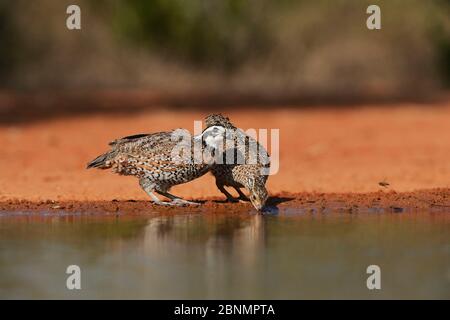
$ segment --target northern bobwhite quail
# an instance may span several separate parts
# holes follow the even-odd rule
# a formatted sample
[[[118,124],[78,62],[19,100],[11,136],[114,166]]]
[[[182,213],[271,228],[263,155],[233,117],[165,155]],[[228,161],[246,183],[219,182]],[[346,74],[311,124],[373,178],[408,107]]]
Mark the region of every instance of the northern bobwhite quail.
[[[206,127],[202,134],[203,140],[208,147],[219,148],[215,144],[219,142],[218,136],[227,137],[232,140],[231,147],[225,143],[222,147],[223,153],[222,164],[214,164],[211,169],[212,174],[215,176],[217,188],[226,196],[228,201],[248,200],[244,193],[240,189],[243,187],[248,190],[250,201],[257,210],[261,210],[264,206],[268,197],[268,193],[265,186],[268,176],[268,172],[270,167],[269,156],[265,148],[258,143],[255,139],[247,135],[241,130],[235,127],[228,118],[220,114],[212,114],[205,118]],[[225,188],[225,186],[233,187],[239,193],[239,198],[234,198]],[[232,163],[226,159],[232,148]]]
[[[188,182],[206,174],[212,165],[205,162],[197,163],[193,161],[174,161],[173,149],[177,147],[186,153],[193,152],[193,138],[187,132],[189,139],[188,143],[177,141],[174,137],[174,131],[148,134],[141,134],[129,136],[110,142],[111,150],[99,156],[87,164],[87,168],[107,169],[112,168],[113,172],[123,175],[130,175],[135,176],[139,179],[139,183],[143,190],[150,196],[154,203],[162,205],[174,205],[197,204],[173,195],[168,192],[172,186]],[[172,202],[163,202],[154,194],[155,192],[170,199]],[[181,152],[178,156],[187,156]]]

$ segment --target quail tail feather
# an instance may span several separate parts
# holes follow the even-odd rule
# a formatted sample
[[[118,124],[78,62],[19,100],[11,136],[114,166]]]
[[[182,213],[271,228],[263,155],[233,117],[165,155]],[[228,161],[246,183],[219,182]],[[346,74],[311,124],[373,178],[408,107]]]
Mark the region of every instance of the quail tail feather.
[[[109,160],[113,159],[116,155],[115,149],[110,151],[97,157],[91,161],[87,164],[87,169],[92,168],[107,169],[111,167],[111,163]]]

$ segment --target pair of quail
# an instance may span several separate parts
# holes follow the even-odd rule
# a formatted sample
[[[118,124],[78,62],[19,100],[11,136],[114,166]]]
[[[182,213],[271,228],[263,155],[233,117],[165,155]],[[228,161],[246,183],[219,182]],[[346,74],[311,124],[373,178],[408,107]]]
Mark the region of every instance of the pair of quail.
[[[139,134],[118,139],[110,143],[111,149],[88,163],[87,168],[111,169],[121,175],[131,175],[137,177],[142,188],[152,199],[155,204],[164,205],[175,205],[179,206],[198,203],[188,201],[168,193],[169,189],[173,186],[191,181],[211,171],[215,177],[218,189],[232,202],[248,199],[240,188],[247,189],[250,201],[257,210],[262,210],[266,202],[268,195],[265,185],[268,176],[269,162],[269,157],[266,150],[254,139],[235,127],[228,118],[218,113],[205,117],[206,128],[200,135],[192,137],[187,142],[174,138],[176,131],[161,132],[149,134]],[[176,157],[185,155],[191,156],[194,152],[194,147],[199,144],[206,148],[210,157],[203,158],[199,161],[175,161]],[[236,199],[226,190],[225,185],[234,188],[240,196]],[[156,194],[166,197],[170,202],[160,200]]]

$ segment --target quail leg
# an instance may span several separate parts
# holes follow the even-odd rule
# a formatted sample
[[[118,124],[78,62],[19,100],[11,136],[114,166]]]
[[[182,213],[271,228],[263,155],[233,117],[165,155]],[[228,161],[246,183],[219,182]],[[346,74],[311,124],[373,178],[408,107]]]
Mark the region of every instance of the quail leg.
[[[216,185],[219,190],[227,197],[227,201],[232,202],[238,202],[238,200],[233,197],[224,187],[224,185],[220,184],[216,181]]]
[[[156,191],[153,186],[146,183],[145,180],[140,180],[140,185],[145,192],[149,195],[152,200],[154,204],[168,206],[173,205],[172,202],[165,202],[160,200],[154,193],[154,191]]]
[[[234,189],[238,192],[239,196],[238,200],[240,201],[244,201],[248,202],[249,200],[247,196],[239,189],[241,188],[234,187]]]
[[[190,205],[199,205],[199,203],[188,201],[181,198],[177,196],[170,194],[170,193],[158,190],[154,190],[159,194],[171,199],[171,202],[167,202],[171,205],[177,206]]]
[[[152,198],[154,204],[161,205],[169,206],[173,205],[172,202],[168,202],[162,201],[151,191],[148,191],[144,189],[148,195]]]

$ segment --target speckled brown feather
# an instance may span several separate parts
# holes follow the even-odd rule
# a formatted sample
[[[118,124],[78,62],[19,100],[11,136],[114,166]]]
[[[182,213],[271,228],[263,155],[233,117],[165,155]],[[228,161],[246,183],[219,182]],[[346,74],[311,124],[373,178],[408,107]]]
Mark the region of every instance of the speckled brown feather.
[[[111,168],[113,172],[123,175],[130,175],[135,176],[140,179],[141,184],[149,185],[153,189],[164,192],[169,190],[172,186],[188,182],[205,174],[210,168],[208,164],[180,163],[176,163],[172,158],[172,151],[176,146],[180,147],[180,142],[172,139],[173,130],[170,132],[161,132],[150,134],[143,134],[126,137],[112,141],[109,145],[111,146],[111,150],[103,155],[99,156],[88,164],[88,168],[94,167],[102,169],[106,169]],[[193,149],[193,144],[191,139],[191,153]],[[190,145],[186,143],[186,151]]]
[[[241,130],[236,128],[229,118],[219,114],[212,114],[205,118],[206,129],[212,126],[221,126],[227,129],[235,130],[235,134],[234,139],[236,148],[235,154],[241,153],[245,155],[245,164],[214,164],[211,170],[216,179],[216,185],[227,197],[230,201],[230,195],[227,191],[223,189],[223,186],[229,186],[238,189],[244,187],[252,194],[257,194],[260,198],[264,198],[261,202],[266,202],[267,194],[265,186],[268,176],[262,173],[262,168],[270,168],[269,156],[265,148],[254,139],[246,134]],[[250,143],[255,143],[257,146],[257,154],[248,152]],[[238,144],[238,141],[245,141],[245,143]],[[224,163],[226,163],[224,158]]]

